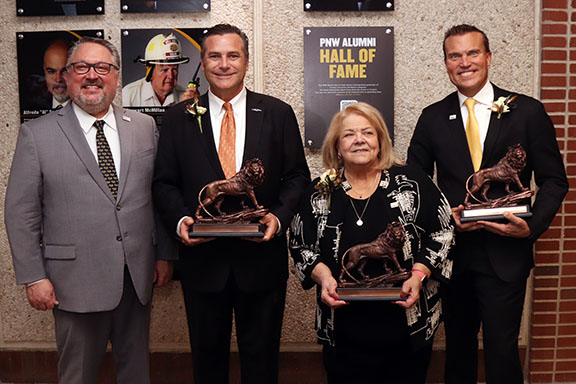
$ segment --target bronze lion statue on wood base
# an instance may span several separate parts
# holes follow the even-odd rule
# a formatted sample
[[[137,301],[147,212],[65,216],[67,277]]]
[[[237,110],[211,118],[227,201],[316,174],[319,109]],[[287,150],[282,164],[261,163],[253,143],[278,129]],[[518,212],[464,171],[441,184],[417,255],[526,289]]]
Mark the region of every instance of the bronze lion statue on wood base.
[[[506,192],[509,196],[515,193],[510,190],[510,186],[513,182],[523,193],[529,189],[523,186],[519,177],[520,174],[526,165],[526,152],[520,144],[509,147],[506,154],[497,164],[492,167],[480,170],[471,175],[466,182],[467,193],[465,199],[464,204],[467,208],[471,206],[470,199],[475,199],[479,204],[491,205],[492,201],[487,196],[488,191],[492,182],[497,182],[504,183]],[[483,201],[473,195],[479,191]],[[472,186],[468,188],[470,180],[472,180]]]
[[[373,242],[356,245],[347,250],[342,257],[342,269],[339,277],[340,285],[345,286],[351,284],[345,280],[346,274],[358,284],[368,286],[369,280],[377,280],[382,283],[382,277],[376,277],[372,279],[364,273],[364,268],[369,260],[382,260],[385,274],[390,276],[394,273],[405,273],[406,271],[400,264],[395,253],[402,248],[406,239],[406,235],[403,227],[399,222],[389,223],[384,233],[383,231]],[[358,280],[350,274],[354,268],[362,280]],[[392,263],[392,268],[388,265]]]
[[[254,188],[262,184],[264,179],[264,168],[262,162],[259,158],[255,158],[247,160],[241,170],[229,179],[215,181],[208,184],[199,192],[198,197],[199,204],[196,211],[195,216],[197,222],[206,221],[202,214],[204,212],[213,219],[218,219],[207,210],[211,207],[222,217],[226,216],[226,213],[222,211],[221,207],[224,200],[227,196],[237,196],[241,197],[241,206],[243,211],[250,210],[246,202],[249,199],[252,203],[256,211],[266,211],[258,202],[255,195]],[[236,217],[242,217],[242,211],[232,214]]]

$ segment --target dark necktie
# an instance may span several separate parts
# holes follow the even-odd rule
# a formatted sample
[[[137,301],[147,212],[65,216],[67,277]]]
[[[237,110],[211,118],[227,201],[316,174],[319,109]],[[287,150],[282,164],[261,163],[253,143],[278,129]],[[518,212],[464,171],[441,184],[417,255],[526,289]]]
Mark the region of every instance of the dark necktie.
[[[100,170],[111,192],[115,198],[117,197],[118,187],[118,179],[113,157],[107,140],[103,130],[104,124],[104,120],[97,120],[94,124],[97,130],[96,138],[98,161]]]

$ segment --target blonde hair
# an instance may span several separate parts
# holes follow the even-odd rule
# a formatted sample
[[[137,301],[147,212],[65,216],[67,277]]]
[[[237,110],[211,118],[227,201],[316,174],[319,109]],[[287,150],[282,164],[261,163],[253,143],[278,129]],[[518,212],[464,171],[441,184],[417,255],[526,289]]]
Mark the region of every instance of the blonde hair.
[[[398,159],[394,153],[391,139],[387,127],[381,114],[375,107],[363,102],[359,102],[350,105],[334,115],[331,122],[323,142],[322,151],[323,166],[328,169],[332,168],[337,169],[344,167],[343,159],[338,154],[338,143],[341,130],[344,119],[353,114],[361,116],[367,119],[371,125],[376,131],[380,145],[380,149],[378,154],[379,162],[377,168],[381,170],[387,169],[394,165],[402,165],[403,163]]]

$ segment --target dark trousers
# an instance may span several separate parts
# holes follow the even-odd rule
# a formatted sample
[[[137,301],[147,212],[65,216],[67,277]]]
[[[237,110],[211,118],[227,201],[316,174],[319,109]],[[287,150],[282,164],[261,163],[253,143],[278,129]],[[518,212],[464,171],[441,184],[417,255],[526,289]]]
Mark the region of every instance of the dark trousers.
[[[273,384],[278,382],[278,363],[280,339],[286,292],[285,283],[276,289],[257,292],[244,292],[239,289],[233,278],[229,280],[224,290],[216,293],[199,292],[193,289],[189,281],[184,276],[181,280],[186,308],[194,370],[195,384],[227,384],[229,380],[229,364],[232,317],[234,313],[241,368],[242,384]]]
[[[392,303],[378,302],[352,302],[347,306],[334,310],[334,336],[335,346],[324,345],[323,350],[323,359],[329,384],[367,384],[380,383],[425,384],[427,371],[432,351],[433,340],[429,340],[425,347],[417,351],[413,350],[411,342],[404,309]]]
[[[445,383],[450,384],[465,384],[477,382],[478,334],[482,324],[486,379],[487,384],[523,384],[523,375],[518,348],[518,340],[527,281],[513,282],[504,282],[496,276],[486,260],[484,264],[453,277],[447,290],[445,298],[446,364]]]
[[[112,311],[85,313],[76,313],[53,309],[55,321],[56,338],[59,357],[58,362],[59,384],[96,384],[99,369],[105,355],[108,343],[110,340],[118,384],[146,384],[150,382],[149,375],[149,347],[150,303],[144,306],[138,300],[129,272],[125,268],[123,294],[119,305]]]

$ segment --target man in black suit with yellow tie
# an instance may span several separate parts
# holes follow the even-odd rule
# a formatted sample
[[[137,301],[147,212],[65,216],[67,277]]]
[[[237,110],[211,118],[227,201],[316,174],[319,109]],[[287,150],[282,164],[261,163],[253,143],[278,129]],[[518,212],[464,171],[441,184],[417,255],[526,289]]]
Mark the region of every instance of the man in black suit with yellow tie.
[[[234,313],[243,383],[277,383],[279,343],[285,298],[288,260],[285,231],[289,226],[302,191],[310,180],[297,120],[291,107],[278,99],[249,91],[243,85],[248,62],[248,38],[238,27],[221,23],[209,29],[202,41],[201,65],[211,90],[200,97],[197,108],[189,112],[186,107],[192,102],[182,102],[168,110],[164,116],[153,186],[155,202],[167,227],[181,238],[179,270],[187,313],[196,384],[228,383],[229,355],[232,319]],[[216,239],[193,239],[188,235],[198,203],[198,192],[211,181],[228,178],[241,168],[242,162],[256,157],[262,160],[265,171],[264,181],[255,191],[258,202],[271,211],[259,221],[266,227],[263,239],[220,238]]]
[[[408,163],[419,165],[432,176],[436,167],[438,185],[448,198],[452,206],[457,229],[453,276],[445,298],[446,362],[446,383],[466,384],[477,382],[478,332],[482,324],[486,379],[487,383],[517,384],[524,383],[518,348],[518,339],[527,280],[533,265],[533,243],[548,228],[568,190],[568,184],[553,125],[542,104],[533,98],[500,89],[488,81],[488,70],[492,58],[487,35],[474,26],[460,25],[451,28],[445,35],[444,46],[445,63],[450,80],[459,89],[440,101],[425,108],[418,121],[408,151]],[[527,164],[520,176],[523,185],[528,188],[533,174],[538,190],[532,208],[533,216],[525,220],[507,213],[505,222],[480,221],[471,223],[460,223],[462,204],[466,195],[466,182],[469,176],[478,169],[494,166],[506,154],[508,147],[520,143],[527,153]],[[499,114],[490,110],[494,101],[509,96],[517,96],[506,112]],[[490,190],[494,197],[505,195],[504,187],[493,184]]]

